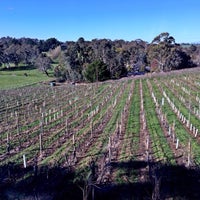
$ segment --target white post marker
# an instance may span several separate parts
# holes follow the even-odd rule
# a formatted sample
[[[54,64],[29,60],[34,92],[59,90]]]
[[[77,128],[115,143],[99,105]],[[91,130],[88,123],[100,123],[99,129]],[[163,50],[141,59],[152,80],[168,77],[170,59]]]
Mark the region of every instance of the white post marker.
[[[177,137],[176,144],[176,149],[178,149],[179,143],[179,139]]]
[[[162,106],[164,106],[164,98],[162,98]]]
[[[25,169],[27,167],[26,162],[26,158],[24,153],[23,156],[23,164]]]

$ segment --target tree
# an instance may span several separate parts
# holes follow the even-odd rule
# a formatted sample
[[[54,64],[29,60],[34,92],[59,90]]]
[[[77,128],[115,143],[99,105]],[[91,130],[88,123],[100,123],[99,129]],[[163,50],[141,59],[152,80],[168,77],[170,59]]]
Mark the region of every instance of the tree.
[[[44,54],[40,54],[40,56],[35,60],[35,64],[38,68],[38,69],[42,71],[48,76],[49,76],[48,71],[46,70],[51,69],[51,59]]]
[[[59,66],[58,66],[54,69],[54,73],[58,79],[67,80],[75,82],[82,80],[82,69],[80,66],[80,64],[76,54],[75,51],[74,51],[70,49],[66,52],[61,52],[61,53],[58,60],[59,60]],[[74,54],[71,53],[74,52]]]
[[[175,48],[171,54],[171,56],[168,56],[167,60],[166,58],[166,64],[168,67],[168,69],[173,70],[182,69],[190,67],[194,67],[195,65],[192,63],[191,58],[191,57],[179,48],[176,48],[176,50]]]
[[[22,60],[22,56],[20,52],[21,45],[17,43],[16,44],[16,40],[15,43],[11,44],[5,51],[5,53],[7,57],[8,62],[10,63],[14,63],[16,67],[17,65],[18,67],[18,65]]]
[[[110,73],[108,69],[107,70],[107,66],[103,61],[99,60],[97,60],[93,62],[87,66],[84,72],[84,76],[86,79],[87,80],[91,82],[100,81],[104,81],[109,79],[110,77]]]
[[[50,56],[52,60],[54,60],[58,59],[61,54],[61,46],[57,46],[55,49],[51,49],[49,52],[49,56]]]
[[[165,45],[168,44],[175,44],[175,39],[171,36],[170,36],[168,32],[164,32],[154,38],[152,42],[152,44],[160,44],[164,43]]]
[[[165,32],[155,37],[151,43],[148,48],[148,56],[149,62],[150,64],[152,60],[157,60],[157,61],[159,64],[159,70],[161,71],[165,71],[166,66],[166,62],[165,64],[167,58],[171,53],[172,49],[175,48],[175,39],[166,32]]]
[[[186,53],[182,51],[181,46],[175,43],[175,39],[166,32],[165,32],[155,37],[149,46],[147,52],[148,58],[148,62],[151,63],[156,63],[154,62],[155,60],[157,64],[157,68],[154,70],[161,71],[167,71],[176,69],[180,69],[188,67],[191,67],[192,62],[191,64],[190,57]]]
[[[0,47],[0,67],[4,62],[5,58],[2,45]]]
[[[34,60],[38,57],[39,53],[39,51],[37,47],[26,43],[23,43],[20,48],[19,51],[18,51],[21,56],[21,58],[24,64],[29,65],[33,64]]]
[[[42,40],[41,39],[39,47],[41,52],[46,52],[50,50],[50,49],[54,49],[62,43],[60,42],[55,38],[50,38],[44,41]]]

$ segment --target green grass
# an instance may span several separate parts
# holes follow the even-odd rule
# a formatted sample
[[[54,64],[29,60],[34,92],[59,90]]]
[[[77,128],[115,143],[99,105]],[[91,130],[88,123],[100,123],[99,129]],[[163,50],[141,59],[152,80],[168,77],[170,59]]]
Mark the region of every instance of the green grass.
[[[42,81],[47,81],[52,79],[52,77],[48,77],[37,69],[33,69],[29,70],[10,70],[0,71],[0,90],[3,89],[10,89],[22,87],[38,83]],[[26,73],[28,76],[23,75]]]

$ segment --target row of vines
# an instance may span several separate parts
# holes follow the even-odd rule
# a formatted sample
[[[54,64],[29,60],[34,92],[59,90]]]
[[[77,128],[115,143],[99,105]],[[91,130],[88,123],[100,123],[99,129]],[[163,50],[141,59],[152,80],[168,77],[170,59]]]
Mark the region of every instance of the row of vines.
[[[200,129],[200,80],[199,73],[189,73],[138,79],[129,79],[102,83],[73,85],[64,85],[52,87],[46,85],[27,87],[14,90],[0,91],[0,148],[1,182],[10,181],[18,181],[38,176],[41,172],[48,180],[50,169],[55,167],[65,169],[65,173],[75,172],[72,182],[77,184],[83,194],[83,200],[93,196],[95,190],[101,190],[101,185],[144,183],[154,178],[154,186],[151,191],[154,198],[160,198],[157,191],[160,183],[153,171],[152,163],[174,166],[197,167],[200,163],[200,139],[199,135]],[[17,166],[22,170],[18,173],[12,173],[13,166]]]

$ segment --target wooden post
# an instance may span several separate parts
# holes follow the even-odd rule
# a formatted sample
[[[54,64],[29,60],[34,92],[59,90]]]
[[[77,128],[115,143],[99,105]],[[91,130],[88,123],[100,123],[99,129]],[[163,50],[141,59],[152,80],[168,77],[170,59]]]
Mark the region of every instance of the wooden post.
[[[42,118],[40,124],[40,129],[39,140],[40,154],[41,156],[42,152],[42,136],[44,132],[43,121],[44,123],[44,113],[42,113]]]
[[[10,144],[11,143],[7,142],[7,153],[10,153]]]
[[[175,142],[175,136],[174,132],[172,133],[173,143]]]
[[[199,110],[198,108],[199,118],[200,116],[200,99],[199,101]]]
[[[68,117],[66,117],[66,121],[65,126],[66,124],[66,128],[65,131],[66,129],[66,134],[68,134]]]
[[[148,151],[149,147],[149,137],[147,135],[146,142],[146,148]]]
[[[91,132],[91,139],[93,136],[93,118],[91,118],[90,126]]]
[[[103,113],[101,111],[100,117],[101,121],[101,125],[103,125]]]
[[[188,159],[187,166],[189,167],[191,163],[191,139],[189,139],[188,146]]]
[[[9,142],[9,132],[7,132],[7,145]]]
[[[121,112],[121,126],[123,123],[123,112]]]
[[[190,124],[190,121],[191,115],[189,110],[189,115],[188,120]],[[189,126],[189,125],[188,124],[188,126]]]
[[[121,136],[122,130],[122,124],[119,124],[119,133]]]
[[[46,126],[48,123],[48,118],[46,116],[45,121]]]
[[[72,137],[73,143],[74,146],[75,144],[75,134],[73,132],[73,139]]]
[[[109,164],[111,161],[111,138],[109,137],[108,149],[109,151]]]
[[[161,122],[163,122],[164,116],[163,118],[163,114],[161,114]]]
[[[142,122],[143,126],[143,130],[147,129],[146,128],[145,114],[144,110],[142,113],[142,120],[143,124]]]
[[[173,126],[173,133],[175,130],[175,124],[176,126],[175,121],[174,119]]]
[[[19,125],[19,118],[17,110],[15,113],[16,118],[17,132],[18,136],[20,134]]]
[[[39,136],[39,140],[40,152],[40,156],[42,153],[42,134],[40,132]]]
[[[73,153],[73,161],[76,162],[76,147],[74,142],[73,148],[74,146]]]
[[[196,129],[194,125],[192,131],[195,136],[195,134]]]
[[[146,142],[146,159],[148,163],[149,160],[149,137],[147,135]]]

